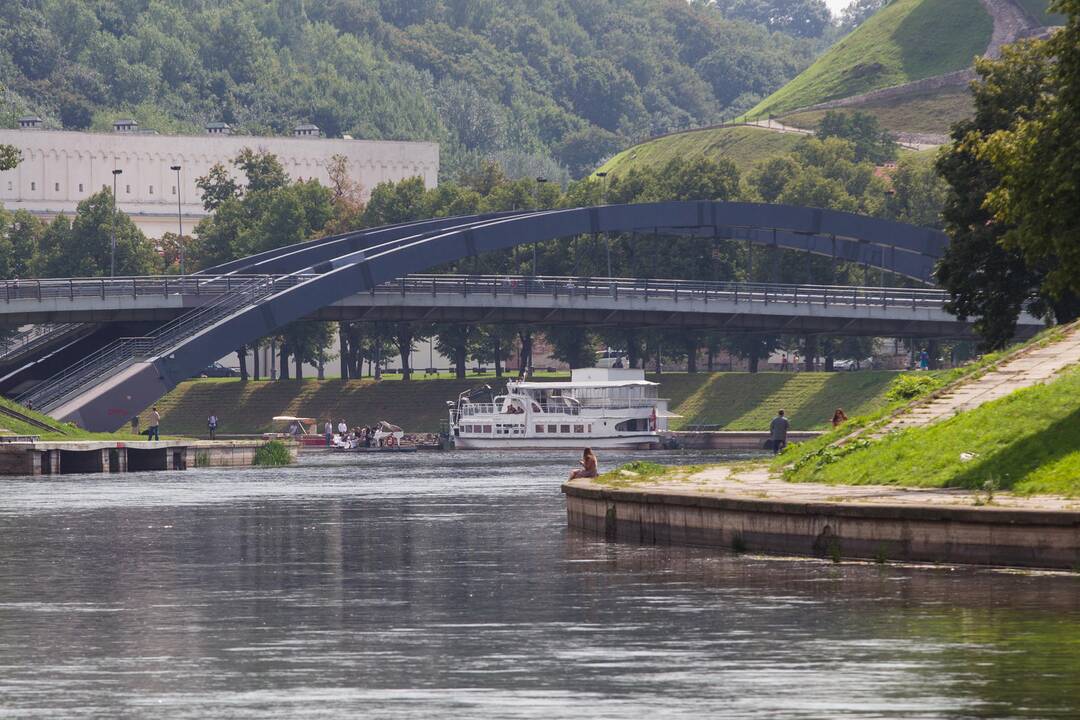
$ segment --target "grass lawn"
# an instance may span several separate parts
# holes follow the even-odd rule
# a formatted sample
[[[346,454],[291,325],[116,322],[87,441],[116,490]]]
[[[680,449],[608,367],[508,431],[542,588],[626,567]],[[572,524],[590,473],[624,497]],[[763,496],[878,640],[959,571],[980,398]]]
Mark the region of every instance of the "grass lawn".
[[[406,383],[391,378],[378,383],[370,380],[282,381],[241,382],[236,379],[200,379],[183,383],[157,403],[162,415],[162,430],[168,433],[197,436],[205,435],[205,420],[212,412],[219,417],[219,434],[249,434],[277,429],[271,419],[277,415],[345,419],[350,423],[369,423],[386,418],[410,431],[435,432],[446,417],[445,401],[454,399],[463,391],[488,382],[498,389],[493,377],[471,376],[466,380],[436,379]],[[825,429],[835,408],[842,405],[849,414],[868,413],[879,406],[895,372],[857,372],[853,373],[696,373],[670,373],[649,378],[661,382],[660,395],[670,400],[669,410],[682,416],[671,421],[672,429],[699,424],[718,425],[733,430],[759,430],[765,428],[780,406],[789,412],[794,429]],[[537,374],[536,379],[567,379],[566,375]],[[140,426],[148,424],[144,413]]]
[[[764,160],[788,153],[802,137],[796,134],[785,134],[754,127],[735,127],[693,130],[656,139],[630,148],[620,153],[606,163],[598,170],[616,175],[624,174],[634,167],[658,168],[674,158],[694,159],[704,157],[712,159],[727,157],[742,169]]]
[[[973,103],[970,92],[964,88],[948,88],[934,93],[868,102],[837,109],[841,112],[861,112],[869,114],[877,118],[883,129],[895,132],[931,133],[947,133],[953,123],[971,117],[973,113]],[[826,111],[825,110],[798,112],[779,118],[783,123],[802,128],[813,129],[817,128]]]
[[[970,67],[974,57],[984,52],[992,32],[992,20],[978,0],[895,0],[834,46],[802,73],[747,113],[748,117],[761,117],[770,113],[779,114],[823,102]]]
[[[979,489],[990,483],[995,487],[1020,493],[1053,493],[1074,496],[1080,495],[1080,368],[1073,368],[1052,382],[1018,391],[1011,395],[928,427],[909,429],[833,455],[806,456],[805,449],[794,448],[783,456],[802,456],[808,458],[786,474],[789,480],[843,484],[885,484],[927,487],[957,487]]]
[[[62,423],[50,417],[34,411],[28,410],[23,406],[5,398],[0,398],[0,406],[10,409],[48,425],[55,429],[51,432],[18,418],[0,415],[0,433],[4,434],[25,435],[36,435],[45,440],[51,440],[138,439],[138,436],[118,435],[103,433],[93,433],[79,428],[69,423]]]

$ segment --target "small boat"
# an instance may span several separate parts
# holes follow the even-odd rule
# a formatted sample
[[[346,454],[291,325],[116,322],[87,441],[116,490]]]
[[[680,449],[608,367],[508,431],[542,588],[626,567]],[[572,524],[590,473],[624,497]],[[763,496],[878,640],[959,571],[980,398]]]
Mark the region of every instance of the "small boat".
[[[658,397],[658,384],[645,380],[644,371],[639,369],[589,368],[572,370],[571,382],[534,382],[526,380],[508,381],[505,394],[495,395],[488,385],[461,394],[457,401],[448,401],[450,434],[454,447],[463,449],[540,448],[655,448],[661,445],[660,431],[666,430],[668,417],[676,417],[667,411],[667,401]]]
[[[272,421],[285,424],[285,430],[281,432],[269,432],[263,434],[263,438],[268,440],[279,439],[288,439],[295,440],[305,447],[326,447],[325,437],[317,433],[317,420],[313,418],[308,418],[292,416],[275,416]]]

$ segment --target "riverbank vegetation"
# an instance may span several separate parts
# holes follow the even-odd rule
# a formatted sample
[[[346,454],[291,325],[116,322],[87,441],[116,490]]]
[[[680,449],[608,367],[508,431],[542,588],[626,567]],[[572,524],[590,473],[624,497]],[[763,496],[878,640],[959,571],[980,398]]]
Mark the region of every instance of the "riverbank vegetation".
[[[629,488],[637,485],[654,484],[661,482],[683,482],[708,467],[704,465],[670,466],[639,460],[627,463],[607,472],[601,474],[591,481],[597,484],[617,488]]]
[[[257,449],[252,464],[256,466],[271,467],[286,466],[291,464],[293,460],[290,452],[287,446],[282,442],[278,440],[272,440]]]

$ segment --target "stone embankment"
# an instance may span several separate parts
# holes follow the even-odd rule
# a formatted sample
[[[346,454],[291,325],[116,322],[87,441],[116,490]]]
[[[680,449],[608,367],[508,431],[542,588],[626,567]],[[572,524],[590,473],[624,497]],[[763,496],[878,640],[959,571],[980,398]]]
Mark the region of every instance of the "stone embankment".
[[[946,563],[1064,569],[1080,569],[1080,501],[1066,498],[993,495],[963,490],[931,490],[873,486],[837,486],[785,483],[761,467],[740,472],[737,467],[716,467],[685,478],[642,485],[609,486],[582,479],[564,485],[569,527],[614,541],[647,544],[715,546],[741,552],[789,554],[839,559]]]
[[[251,466],[257,450],[264,445],[265,441],[195,441],[187,440],[145,441],[42,441],[28,438],[19,442],[5,442],[0,445],[0,475],[50,475],[80,473],[119,473],[123,472],[181,470],[198,467],[228,467]],[[290,451],[295,459],[298,446],[290,443]]]

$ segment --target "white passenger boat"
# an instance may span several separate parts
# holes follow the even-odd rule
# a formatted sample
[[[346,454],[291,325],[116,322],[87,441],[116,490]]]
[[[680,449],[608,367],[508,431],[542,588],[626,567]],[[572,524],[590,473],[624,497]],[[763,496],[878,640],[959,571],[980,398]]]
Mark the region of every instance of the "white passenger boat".
[[[455,401],[449,401],[451,437],[455,447],[464,449],[533,448],[657,448],[661,442],[659,432],[667,428],[667,401],[657,397],[658,384],[645,380],[643,370],[629,369],[591,368],[572,370],[571,382],[508,381],[505,394],[493,395],[488,387],[485,399],[476,390],[464,393]]]

